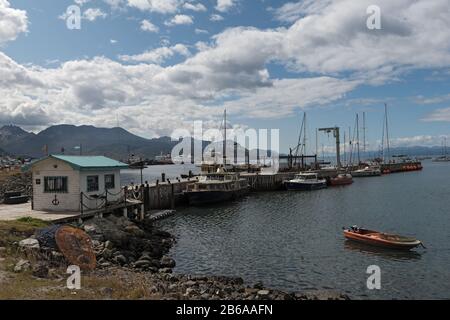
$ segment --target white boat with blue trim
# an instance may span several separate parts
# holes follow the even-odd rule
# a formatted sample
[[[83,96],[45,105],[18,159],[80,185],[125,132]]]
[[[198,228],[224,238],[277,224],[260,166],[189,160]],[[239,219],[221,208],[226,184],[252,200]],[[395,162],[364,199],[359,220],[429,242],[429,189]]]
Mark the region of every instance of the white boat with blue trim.
[[[316,190],[327,188],[327,183],[326,179],[319,178],[317,173],[311,173],[302,173],[298,174],[291,180],[285,181],[284,184],[287,190],[307,191]]]

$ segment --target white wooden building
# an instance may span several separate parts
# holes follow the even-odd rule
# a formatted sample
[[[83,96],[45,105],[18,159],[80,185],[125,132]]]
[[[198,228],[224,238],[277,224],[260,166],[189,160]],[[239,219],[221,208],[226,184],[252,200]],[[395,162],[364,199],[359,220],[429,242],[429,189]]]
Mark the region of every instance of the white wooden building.
[[[80,212],[98,209],[107,202],[112,203],[120,200],[123,195],[121,191],[120,170],[128,168],[128,165],[112,159],[102,156],[79,156],[51,155],[31,163],[28,167],[32,173],[32,210],[62,212],[66,211],[75,212]]]

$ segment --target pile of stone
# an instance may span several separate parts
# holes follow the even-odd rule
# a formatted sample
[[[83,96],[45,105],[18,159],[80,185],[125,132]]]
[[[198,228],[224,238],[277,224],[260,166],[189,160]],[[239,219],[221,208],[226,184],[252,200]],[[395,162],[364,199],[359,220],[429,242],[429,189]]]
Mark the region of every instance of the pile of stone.
[[[150,221],[139,222],[130,220],[124,217],[110,216],[106,218],[94,219],[85,222],[82,227],[88,235],[92,238],[94,248],[97,258],[98,267],[105,268],[116,265],[148,271],[153,273],[160,272],[170,273],[175,266],[175,261],[166,255],[175,241],[169,233],[155,229]]]
[[[7,179],[0,183],[0,201],[3,201],[5,192],[12,191],[17,191],[22,193],[22,195],[26,195],[31,196],[32,193],[31,174],[27,173],[22,174],[16,174],[12,176],[7,178]]]

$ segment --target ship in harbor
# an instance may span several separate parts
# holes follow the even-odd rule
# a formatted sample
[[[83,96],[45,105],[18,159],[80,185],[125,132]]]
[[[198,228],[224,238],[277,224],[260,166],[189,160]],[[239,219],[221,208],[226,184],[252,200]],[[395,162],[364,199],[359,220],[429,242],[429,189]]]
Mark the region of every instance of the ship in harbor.
[[[367,166],[363,168],[356,170],[351,173],[353,177],[370,177],[381,176],[382,172],[379,166]]]
[[[317,173],[310,172],[312,173],[306,172],[308,173],[302,173],[298,174],[291,180],[285,181],[284,184],[287,190],[296,191],[309,191],[322,189],[327,188],[327,180],[319,178]]]
[[[249,186],[246,179],[241,178],[238,173],[229,173],[223,171],[215,173],[210,173],[199,176],[195,182],[187,185],[187,189],[184,193],[190,205],[203,205],[223,202],[240,198],[247,194],[249,190]]]

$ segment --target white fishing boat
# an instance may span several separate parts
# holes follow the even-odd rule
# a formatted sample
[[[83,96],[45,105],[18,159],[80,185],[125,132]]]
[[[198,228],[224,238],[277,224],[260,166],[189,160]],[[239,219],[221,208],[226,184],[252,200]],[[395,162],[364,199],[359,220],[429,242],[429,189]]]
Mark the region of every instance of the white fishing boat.
[[[367,166],[367,167],[350,172],[352,173],[350,174],[354,177],[368,177],[381,176],[382,173],[380,167],[371,166]]]
[[[327,183],[326,179],[320,179],[317,173],[300,173],[295,176],[292,180],[285,181],[284,184],[287,190],[309,191],[327,188]]]

